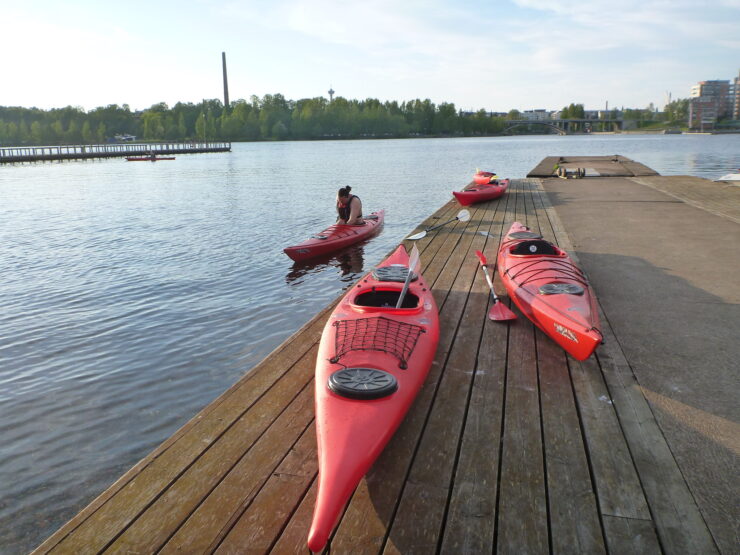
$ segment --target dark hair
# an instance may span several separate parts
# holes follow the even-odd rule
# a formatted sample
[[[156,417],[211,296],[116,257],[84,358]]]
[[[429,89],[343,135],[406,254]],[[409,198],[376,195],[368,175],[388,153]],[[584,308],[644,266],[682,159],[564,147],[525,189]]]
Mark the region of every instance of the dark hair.
[[[339,197],[348,197],[351,190],[351,186],[347,186],[339,189],[337,195]]]

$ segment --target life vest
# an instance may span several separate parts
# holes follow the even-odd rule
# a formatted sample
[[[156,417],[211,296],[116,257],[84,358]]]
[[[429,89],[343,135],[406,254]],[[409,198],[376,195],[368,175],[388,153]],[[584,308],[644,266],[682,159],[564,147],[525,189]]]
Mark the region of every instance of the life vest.
[[[345,205],[343,205],[337,202],[337,208],[338,214],[340,219],[345,220],[345,221],[349,219],[351,214],[351,206],[352,200],[356,198],[359,199],[356,195],[350,195],[349,199]],[[359,216],[359,218],[363,217],[362,216],[361,210]]]

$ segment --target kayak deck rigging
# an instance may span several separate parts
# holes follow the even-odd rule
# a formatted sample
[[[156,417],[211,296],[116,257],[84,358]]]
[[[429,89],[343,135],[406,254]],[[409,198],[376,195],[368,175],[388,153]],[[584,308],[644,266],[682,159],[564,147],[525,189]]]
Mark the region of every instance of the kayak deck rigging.
[[[336,354],[329,360],[333,363],[338,363],[343,356],[352,351],[380,351],[396,357],[399,361],[399,368],[406,369],[408,364],[408,360],[413,352],[419,338],[419,336],[426,331],[420,326],[397,321],[381,316],[376,317],[335,321],[332,325],[336,327]]]

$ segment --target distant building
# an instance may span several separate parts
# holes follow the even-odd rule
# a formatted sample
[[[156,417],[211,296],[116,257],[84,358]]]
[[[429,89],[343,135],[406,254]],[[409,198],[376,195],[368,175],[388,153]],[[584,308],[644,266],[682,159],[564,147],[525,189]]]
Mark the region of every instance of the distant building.
[[[119,134],[114,137],[118,142],[132,142],[136,140],[136,136],[127,134]]]
[[[693,129],[713,129],[718,119],[732,116],[733,106],[735,98],[730,96],[730,82],[726,80],[716,80],[712,81],[702,81],[693,86],[690,91],[689,106],[689,127]]]
[[[736,120],[740,120],[740,70],[738,76],[734,78],[733,84],[734,92],[734,98],[732,114],[732,119]]]
[[[521,113],[523,119],[530,121],[542,121],[550,119],[550,112],[544,109],[535,109],[533,110],[526,110]]]

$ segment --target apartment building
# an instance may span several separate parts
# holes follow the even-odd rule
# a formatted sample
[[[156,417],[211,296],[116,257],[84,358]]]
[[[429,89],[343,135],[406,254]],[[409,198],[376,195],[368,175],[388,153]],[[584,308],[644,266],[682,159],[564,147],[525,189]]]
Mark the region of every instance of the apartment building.
[[[735,82],[732,87],[729,80],[701,81],[691,88],[689,102],[689,128],[703,130],[712,129],[720,118],[732,116],[735,103]],[[733,91],[730,95],[731,86]]]

